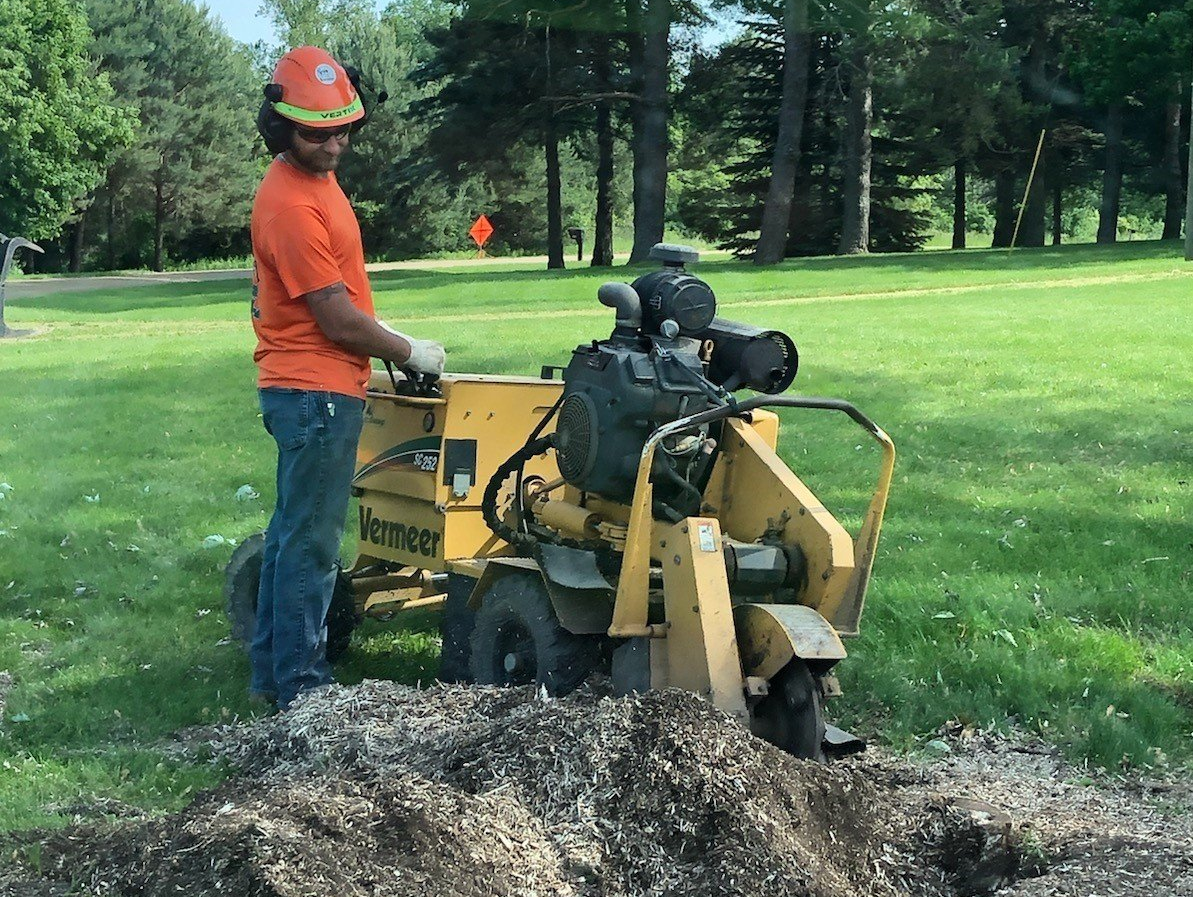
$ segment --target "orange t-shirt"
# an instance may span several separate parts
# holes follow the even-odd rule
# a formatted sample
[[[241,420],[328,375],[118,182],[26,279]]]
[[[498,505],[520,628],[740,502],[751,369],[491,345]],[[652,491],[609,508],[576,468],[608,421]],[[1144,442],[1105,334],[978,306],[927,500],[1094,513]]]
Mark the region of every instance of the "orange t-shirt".
[[[251,235],[254,257],[252,316],[258,343],[253,357],[259,368],[258,385],[333,392],[364,398],[371,367],[370,359],[342,348],[323,333],[302,295],[342,281],[354,305],[372,317],[374,310],[371,291],[365,268],[360,229],[354,213],[333,172],[323,178],[306,172],[279,158],[274,159],[257,191],[251,217]]]

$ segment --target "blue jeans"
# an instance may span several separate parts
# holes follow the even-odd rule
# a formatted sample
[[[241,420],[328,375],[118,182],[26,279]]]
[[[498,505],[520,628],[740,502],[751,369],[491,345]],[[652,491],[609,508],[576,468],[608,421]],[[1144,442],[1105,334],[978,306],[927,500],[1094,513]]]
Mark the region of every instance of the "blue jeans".
[[[364,407],[362,399],[335,393],[269,387],[259,391],[264,426],[278,444],[277,503],[266,534],[257,607],[256,627],[250,651],[252,692],[276,696],[279,707],[286,709],[298,693],[333,682],[326,656],[326,616],[335,584],[339,546],[343,533]]]

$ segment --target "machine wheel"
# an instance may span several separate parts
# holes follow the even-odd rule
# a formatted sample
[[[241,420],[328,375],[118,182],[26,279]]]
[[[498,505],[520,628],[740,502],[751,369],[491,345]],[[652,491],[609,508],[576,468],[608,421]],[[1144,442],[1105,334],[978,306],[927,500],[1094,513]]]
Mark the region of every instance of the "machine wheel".
[[[493,583],[483,595],[470,640],[471,651],[470,666],[475,683],[510,686],[532,684],[543,687],[554,697],[575,690],[600,664],[600,642],[597,637],[572,634],[563,628],[556,617],[544,585],[537,575],[508,574]]]
[[[443,682],[472,682],[470,666],[470,639],[476,615],[469,606],[469,601],[477,579],[456,573],[448,573],[447,598],[440,625],[441,644],[439,680]]]
[[[264,531],[248,536],[236,548],[225,569],[224,595],[226,612],[233,637],[240,641],[247,652],[255,630],[257,601],[265,537]],[[341,569],[338,573],[332,599],[325,621],[327,628],[327,660],[335,663],[347,650],[357,621],[354,590],[347,575]]]
[[[823,762],[825,758],[823,747],[825,728],[822,686],[803,660],[795,658],[769,682],[769,693],[756,704],[753,711],[751,728],[753,733],[797,757]]]

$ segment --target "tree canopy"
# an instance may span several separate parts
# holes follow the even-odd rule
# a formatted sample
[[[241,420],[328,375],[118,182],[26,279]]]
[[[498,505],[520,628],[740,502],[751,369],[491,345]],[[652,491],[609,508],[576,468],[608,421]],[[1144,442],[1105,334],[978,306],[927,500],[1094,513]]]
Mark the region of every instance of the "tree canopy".
[[[107,76],[96,72],[92,55],[92,36],[83,10],[70,0],[6,0],[0,4],[0,232],[36,239],[56,237],[77,206],[102,180],[111,159],[133,137],[128,109],[117,102]]]
[[[555,5],[509,0],[393,0],[380,10],[371,0],[264,0],[281,44],[238,46],[195,0],[85,0],[84,13],[69,0],[7,0],[0,8],[0,179],[0,227],[41,238],[51,267],[132,267],[248,254],[248,207],[267,158],[253,129],[262,86],[276,58],[290,45],[317,43],[364,73],[367,101],[387,92],[340,168],[340,179],[358,211],[369,255],[382,259],[468,250],[467,226],[485,212],[498,228],[488,248],[498,253],[541,252],[562,267],[567,229],[577,226],[592,235],[592,264],[611,264],[615,241],[639,258],[656,239],[702,238],[767,263],[793,254],[909,250],[950,228],[955,248],[980,237],[998,246],[1150,234],[1178,237],[1185,203],[1193,24],[1187,0],[750,0],[603,0]]]

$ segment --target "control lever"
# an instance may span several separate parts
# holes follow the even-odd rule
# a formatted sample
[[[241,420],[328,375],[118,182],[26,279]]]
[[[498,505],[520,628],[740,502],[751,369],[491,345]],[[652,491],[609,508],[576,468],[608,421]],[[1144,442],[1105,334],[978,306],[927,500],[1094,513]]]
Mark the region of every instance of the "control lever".
[[[438,381],[439,377],[434,374],[418,372],[406,367],[399,368],[405,378],[400,381],[396,378],[394,366],[390,361],[382,359],[388,373],[396,395],[429,398],[440,398],[442,394]]]

